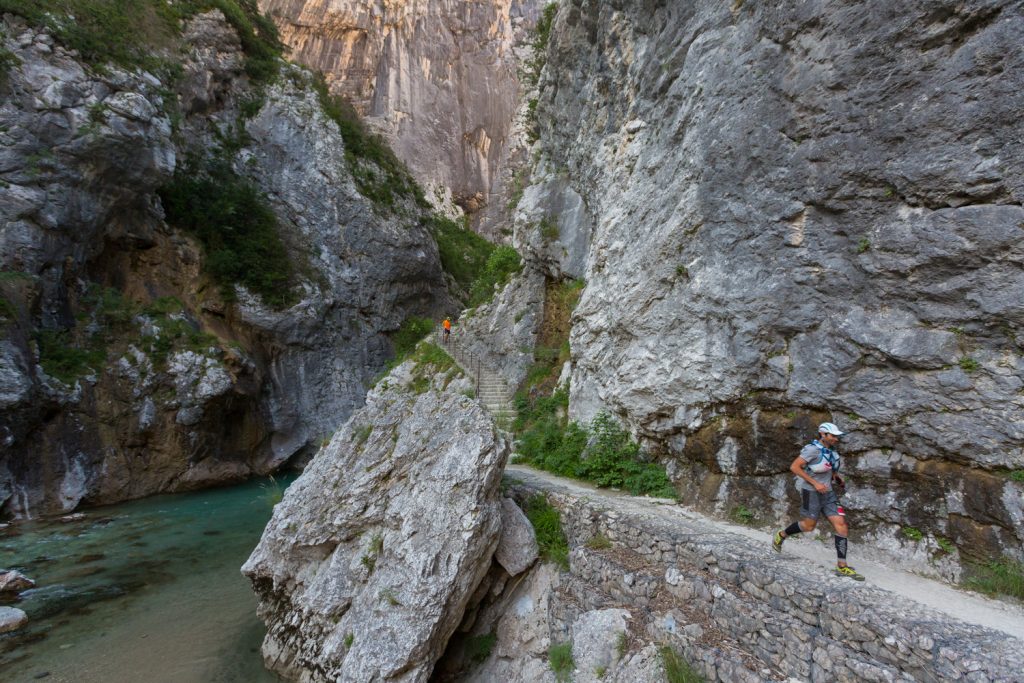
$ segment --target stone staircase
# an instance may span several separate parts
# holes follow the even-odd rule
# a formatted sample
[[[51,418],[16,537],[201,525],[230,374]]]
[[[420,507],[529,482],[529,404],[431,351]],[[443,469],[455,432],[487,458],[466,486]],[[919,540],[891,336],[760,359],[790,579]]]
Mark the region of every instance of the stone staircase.
[[[435,336],[435,342],[453,358],[473,382],[477,400],[492,414],[500,429],[509,430],[516,416],[513,399],[514,391],[503,376],[484,364],[462,341],[457,333],[453,333],[449,341],[444,342],[443,331],[438,326]]]

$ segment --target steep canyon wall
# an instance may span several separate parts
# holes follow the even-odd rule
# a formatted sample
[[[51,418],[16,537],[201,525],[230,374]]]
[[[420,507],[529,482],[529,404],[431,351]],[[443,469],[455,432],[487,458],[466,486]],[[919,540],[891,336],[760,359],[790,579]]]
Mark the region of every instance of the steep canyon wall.
[[[604,408],[621,417],[668,467],[685,500],[725,514],[741,503],[765,523],[792,514],[788,464],[821,419],[832,418],[851,433],[842,447],[854,486],[848,498],[860,534],[922,563],[942,565],[951,540],[969,558],[1024,555],[1022,484],[1009,475],[1024,468],[1024,240],[1024,129],[1017,114],[1024,103],[1024,15],[1018,2],[749,3],[569,0],[560,4],[540,85],[541,162],[517,212],[516,244],[555,275],[586,278],[587,286],[572,322],[571,414],[585,420]],[[923,531],[923,540],[907,540],[904,527]],[[540,227],[546,216],[558,231]]]
[[[514,130],[514,118],[521,102],[520,68],[541,3],[537,0],[490,0],[476,3],[463,0],[356,1],[328,2],[324,0],[261,0],[260,7],[274,18],[293,60],[324,73],[333,92],[344,94],[388,140],[395,151],[428,190],[428,196],[437,206],[452,208],[452,203],[475,215],[482,231],[496,234],[508,182],[507,168],[522,148],[522,131]]]
[[[0,165],[0,257],[2,300],[0,363],[0,507],[6,515],[22,516],[231,481],[272,470],[331,434],[363,400],[369,382],[391,355],[389,336],[409,315],[433,315],[452,308],[435,244],[411,199],[389,211],[362,197],[349,171],[345,143],[336,124],[325,114],[307,72],[286,65],[274,83],[258,87],[246,73],[246,55],[236,32],[217,11],[193,17],[182,29],[181,51],[169,55],[180,67],[177,77],[118,67],[94,69],[47,33],[7,14],[3,34],[14,61],[0,86],[3,150]],[[218,157],[265,198],[294,269],[293,300],[277,307],[239,285],[232,303],[202,265],[209,258],[193,233],[167,222],[160,193],[193,158]],[[226,196],[238,185],[218,188]]]

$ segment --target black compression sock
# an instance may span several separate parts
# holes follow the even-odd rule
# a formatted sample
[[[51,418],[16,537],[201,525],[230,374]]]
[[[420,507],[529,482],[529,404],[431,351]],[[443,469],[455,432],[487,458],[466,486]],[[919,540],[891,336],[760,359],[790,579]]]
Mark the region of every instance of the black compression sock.
[[[835,545],[837,552],[837,556],[839,560],[846,560],[848,542],[846,537],[835,535],[834,537]]]
[[[797,522],[794,522],[785,529],[784,533],[787,537],[801,533],[802,533],[802,530]]]

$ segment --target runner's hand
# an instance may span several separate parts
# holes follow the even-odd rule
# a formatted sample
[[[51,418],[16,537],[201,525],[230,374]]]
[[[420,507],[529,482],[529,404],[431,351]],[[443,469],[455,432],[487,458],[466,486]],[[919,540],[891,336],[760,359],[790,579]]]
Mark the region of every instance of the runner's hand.
[[[828,487],[824,484],[819,482],[815,482],[814,486],[816,491],[820,494],[824,494],[828,491]]]

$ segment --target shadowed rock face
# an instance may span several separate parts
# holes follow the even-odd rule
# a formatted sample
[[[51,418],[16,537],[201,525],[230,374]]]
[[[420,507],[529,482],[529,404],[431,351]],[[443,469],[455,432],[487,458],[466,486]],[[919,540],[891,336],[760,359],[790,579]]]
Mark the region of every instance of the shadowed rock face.
[[[426,391],[417,394],[420,370],[410,360],[397,368],[367,395],[367,402],[315,457],[277,506],[257,548],[241,570],[251,579],[260,601],[259,612],[269,630],[262,649],[267,666],[294,681],[426,681],[482,578],[490,566],[503,522],[499,486],[509,448],[479,404],[462,393],[470,387],[468,380],[437,374]],[[504,547],[535,545],[528,523],[521,542],[507,538]]]
[[[489,0],[481,3],[462,0],[404,0],[396,3],[379,0],[260,0],[260,8],[273,16],[293,60],[325,73],[332,91],[346,95],[389,140],[398,157],[405,161],[435,204],[443,206],[452,201],[468,212],[478,212],[500,189],[500,167],[508,158],[510,133],[520,91],[515,43],[524,41],[536,18],[539,0]]]
[[[574,315],[571,411],[576,419],[587,419],[603,406],[625,418],[654,450],[676,462],[676,479],[688,497],[723,510],[759,490],[767,510],[787,497],[785,466],[820,417],[829,416],[852,432],[843,449],[854,482],[849,501],[863,523],[878,524],[878,539],[899,537],[894,524],[913,525],[952,539],[971,554],[1022,553],[1020,485],[998,475],[1024,466],[1024,296],[1024,172],[1024,130],[1018,113],[1024,105],[1024,16],[1019,3],[997,1],[884,3],[695,3],[571,0],[561,6],[551,39],[538,112],[550,172],[538,180],[551,186],[567,179],[587,210],[558,225],[570,273],[576,246],[585,243],[585,293]],[[523,213],[541,215],[551,192],[527,191]],[[537,239],[521,221],[516,240],[527,248]],[[971,501],[985,498],[985,513]]]
[[[413,210],[391,216],[359,194],[348,171],[344,143],[335,123],[323,113],[307,74],[292,66],[262,94],[262,107],[248,119],[239,117],[240,102],[255,95],[243,71],[244,57],[238,37],[219,11],[194,17],[183,29],[183,73],[173,94],[153,75],[112,70],[95,74],[45,33],[15,23],[5,27],[6,45],[20,60],[3,82],[0,226],[0,297],[0,508],[4,515],[24,516],[233,481],[272,470],[334,431],[362,402],[367,385],[392,353],[387,336],[410,315],[429,315],[451,307],[434,241]],[[166,223],[158,191],[192,152],[212,153],[241,124],[249,131],[229,161],[264,194],[277,217],[279,232],[297,272],[298,302],[276,311],[242,289],[235,304],[225,303],[201,267],[205,255],[194,237]],[[88,326],[103,330],[103,364],[92,360],[91,371],[64,384],[44,374],[35,338],[42,331]],[[146,341],[167,334],[153,316],[136,310],[159,297],[179,298],[182,310],[171,315],[177,328],[213,335],[195,348],[181,348],[177,341],[163,359],[151,358]],[[125,301],[142,302],[114,326],[97,319],[96,290],[115,289]],[[177,99],[180,129],[172,137],[171,98]]]

